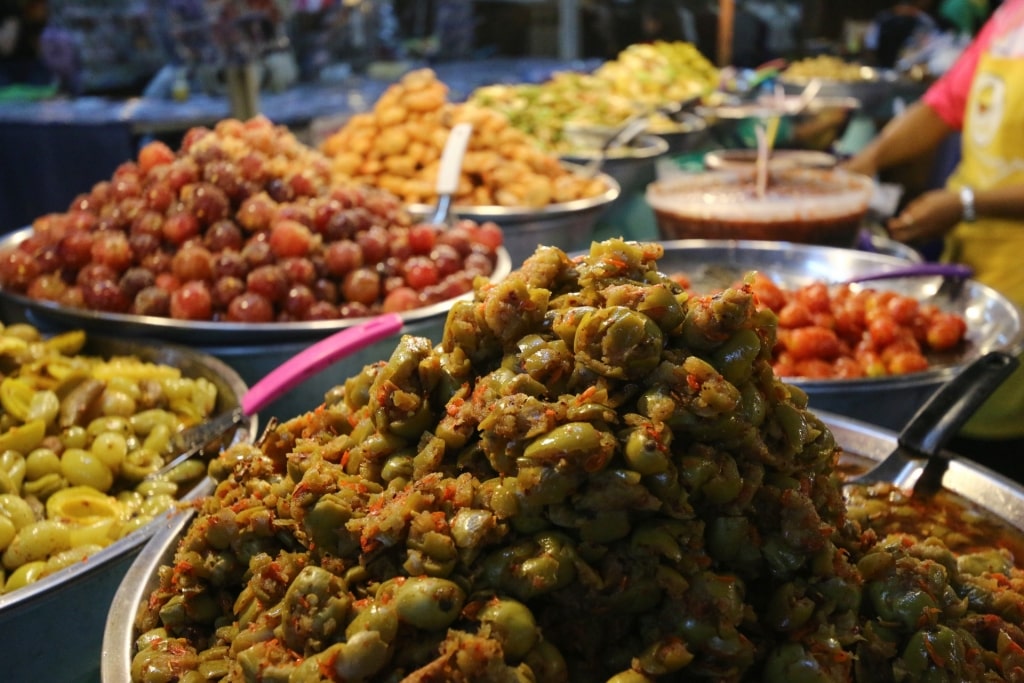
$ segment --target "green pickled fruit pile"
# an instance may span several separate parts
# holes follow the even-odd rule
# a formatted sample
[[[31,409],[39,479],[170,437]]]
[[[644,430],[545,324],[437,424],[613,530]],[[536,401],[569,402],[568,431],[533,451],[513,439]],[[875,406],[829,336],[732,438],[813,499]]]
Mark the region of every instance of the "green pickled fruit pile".
[[[690,296],[657,269],[662,246],[611,240],[577,260],[544,246],[501,283],[478,285],[475,298],[451,308],[441,344],[404,336],[388,361],[369,366],[333,391],[319,409],[272,428],[256,444],[230,447],[210,467],[219,485],[190,526],[138,616],[133,681],[174,681],[549,682],[943,680],[1004,680],[1002,673],[1024,671],[1012,597],[1000,597],[989,570],[1022,584],[1014,569],[983,554],[962,569],[938,540],[879,543],[849,519],[835,466],[838,450],[829,429],[806,408],[806,396],[772,374],[775,314],[757,309],[748,283],[707,297]]]

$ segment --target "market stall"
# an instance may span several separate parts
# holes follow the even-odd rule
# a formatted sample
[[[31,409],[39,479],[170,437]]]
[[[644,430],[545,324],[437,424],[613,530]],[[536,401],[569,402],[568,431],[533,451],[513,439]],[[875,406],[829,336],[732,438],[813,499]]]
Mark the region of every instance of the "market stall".
[[[0,149],[22,173],[4,181],[5,236],[0,241],[0,607],[5,675],[51,681],[355,680],[667,683],[684,680],[783,681],[802,671],[816,680],[1012,679],[1024,666],[1024,494],[1011,463],[997,473],[948,448],[1019,364],[1024,318],[1015,303],[960,264],[934,263],[884,229],[898,204],[875,179],[842,168],[851,151],[864,147],[862,126],[893,117],[874,97],[919,98],[925,83],[906,74],[807,57],[745,70],[732,66],[734,2],[717,2],[719,52],[711,58],[684,40],[630,44],[610,59],[577,59],[579,3],[559,0],[558,56],[431,61],[407,54],[331,63],[283,85],[268,75],[242,98],[227,80],[208,90],[194,70],[184,97],[175,66],[133,97],[69,96],[0,106]],[[345,3],[343,27],[302,18],[341,50],[382,40],[393,25],[369,3]],[[324,41],[282,40],[277,18],[232,48],[236,66],[263,64],[268,52],[324,56]],[[183,2],[166,17],[177,45],[200,51],[205,22],[185,23]],[[894,450],[905,457],[899,472],[871,485],[850,480]],[[68,631],[70,607],[89,614],[88,627]],[[343,7],[308,3],[320,21]]]

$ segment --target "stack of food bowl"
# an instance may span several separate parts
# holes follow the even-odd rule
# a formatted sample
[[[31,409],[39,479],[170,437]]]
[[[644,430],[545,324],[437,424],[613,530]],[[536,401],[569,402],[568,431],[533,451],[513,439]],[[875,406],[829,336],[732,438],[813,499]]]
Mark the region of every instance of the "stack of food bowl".
[[[243,420],[242,426],[208,445],[191,460],[158,477],[149,478],[176,454],[174,435],[180,429],[205,423],[211,416],[236,409],[248,387],[234,370],[212,356],[181,346],[111,338],[72,332],[45,338],[29,324],[6,324],[0,337],[5,377],[0,388],[4,410],[2,425],[4,490],[0,498],[0,528],[4,528],[0,596],[0,626],[5,634],[3,678],[13,681],[89,682],[97,680],[105,614],[123,576],[148,540],[165,526],[178,501],[191,501],[207,492],[206,461],[223,444],[255,441],[257,425],[255,415]]]

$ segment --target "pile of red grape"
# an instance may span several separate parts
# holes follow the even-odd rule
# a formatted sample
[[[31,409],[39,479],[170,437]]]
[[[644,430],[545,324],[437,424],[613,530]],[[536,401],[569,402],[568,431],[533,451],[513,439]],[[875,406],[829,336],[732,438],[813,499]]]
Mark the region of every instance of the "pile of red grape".
[[[247,121],[223,120],[212,129],[195,127],[186,134],[178,153],[158,141],[141,148],[137,160],[123,163],[110,178],[75,199],[67,211],[36,218],[28,238],[0,253],[0,285],[7,290],[74,308],[181,319],[241,322],[308,321],[355,317],[422,307],[471,291],[474,278],[492,274],[503,237],[497,224],[463,221],[451,228],[414,223],[396,197],[377,189],[335,182],[326,157],[299,142],[289,130],[260,117]]]

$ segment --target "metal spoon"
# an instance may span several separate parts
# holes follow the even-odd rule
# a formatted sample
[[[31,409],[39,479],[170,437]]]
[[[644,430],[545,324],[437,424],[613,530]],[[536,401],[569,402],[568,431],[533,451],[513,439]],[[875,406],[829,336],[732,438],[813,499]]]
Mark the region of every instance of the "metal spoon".
[[[357,325],[342,330],[310,346],[282,363],[253,385],[241,398],[238,406],[175,435],[173,443],[179,454],[158,470],[148,475],[147,479],[158,478],[194,456],[216,439],[265,407],[298,384],[343,358],[400,330],[404,321],[396,312],[377,316]]]
[[[941,276],[947,278],[965,279],[971,277],[974,272],[970,266],[962,264],[950,263],[935,263],[930,262],[915,264],[886,271],[869,273],[855,276],[842,281],[838,284],[848,284],[889,279],[896,279],[909,277],[930,276]]]
[[[647,115],[643,114],[631,117],[603,142],[595,157],[587,162],[580,172],[584,177],[591,178],[595,177],[601,170],[610,150],[616,147],[627,145],[648,128],[650,122]]]
[[[994,351],[976,359],[949,381],[932,394],[899,434],[896,448],[879,463],[866,472],[846,480],[845,485],[868,485],[876,483],[889,483],[912,490],[914,495],[929,495],[940,490],[950,455],[942,450],[948,442],[1019,364],[1016,356],[1000,351]]]
[[[451,209],[453,197],[458,189],[462,162],[472,130],[472,125],[468,123],[460,123],[453,126],[448,136],[441,156],[436,185],[436,192],[438,196],[438,203],[430,222],[435,225],[450,227],[455,224],[456,218]]]

